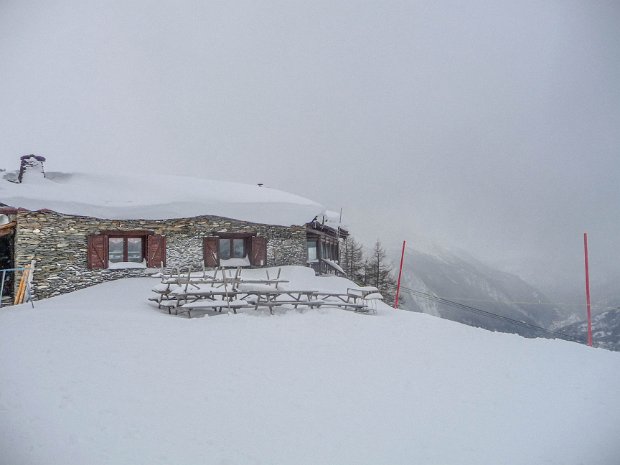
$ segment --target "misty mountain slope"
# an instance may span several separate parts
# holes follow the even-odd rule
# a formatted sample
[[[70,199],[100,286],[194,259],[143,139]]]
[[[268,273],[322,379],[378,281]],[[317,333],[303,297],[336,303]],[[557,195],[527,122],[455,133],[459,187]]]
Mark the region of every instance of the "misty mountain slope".
[[[613,350],[620,351],[620,310],[612,310],[592,316],[592,338],[594,346]],[[587,321],[581,321],[563,327],[560,329],[562,332],[582,341],[585,343],[587,340]]]
[[[455,321],[492,330],[517,333],[527,336],[541,335],[539,331],[533,330],[508,322],[429,300],[420,296],[415,296],[410,290],[420,291],[521,321],[551,329],[563,319],[561,310],[549,302],[547,298],[539,291],[514,275],[494,269],[461,252],[452,252],[437,246],[420,248],[406,248],[400,303],[401,308],[430,314]]]
[[[595,268],[591,281],[593,346],[620,351],[620,285],[620,271],[613,269],[599,270]],[[582,304],[577,307],[578,311],[573,311],[569,318],[557,325],[558,330],[583,343],[587,342],[587,328],[585,296],[576,296],[573,301],[581,300]]]
[[[616,271],[617,272],[610,272],[605,275],[605,279],[599,286],[595,280],[592,284],[592,309],[593,315],[610,311],[608,310],[620,309],[620,272]]]

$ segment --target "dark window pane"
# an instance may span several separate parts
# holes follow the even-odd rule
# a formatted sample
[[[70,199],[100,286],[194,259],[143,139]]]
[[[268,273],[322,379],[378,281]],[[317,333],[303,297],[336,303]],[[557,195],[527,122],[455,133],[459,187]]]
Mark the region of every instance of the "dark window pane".
[[[307,243],[308,256],[308,260],[311,261],[317,260],[317,243],[316,241],[312,241],[308,240]]]
[[[231,255],[235,258],[241,258],[245,257],[245,240],[243,239],[234,239],[232,240],[233,246],[233,255]]]
[[[124,242],[123,238],[109,238],[109,257],[108,255],[109,262],[122,262],[123,260]]]
[[[230,244],[230,240],[228,239],[220,239],[219,242],[219,258],[225,260],[230,258],[231,256]]]
[[[128,247],[127,253],[129,262],[137,262],[139,263],[143,261],[142,250],[143,250],[142,245],[142,238],[127,238],[127,249]]]

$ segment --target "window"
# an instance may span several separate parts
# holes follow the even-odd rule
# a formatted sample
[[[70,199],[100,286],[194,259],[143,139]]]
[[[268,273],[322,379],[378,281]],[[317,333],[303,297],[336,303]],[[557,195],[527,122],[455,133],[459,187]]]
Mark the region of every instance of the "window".
[[[229,266],[267,266],[267,238],[258,236],[253,233],[216,233],[217,235],[203,238],[203,259],[206,267]]]
[[[15,267],[14,256],[14,238],[15,228],[10,226],[4,228],[0,225],[0,269],[11,269]],[[14,289],[14,277],[15,273],[9,272],[1,276],[0,279],[4,279],[4,295],[14,297],[13,291]]]
[[[323,259],[337,261],[339,260],[339,245],[337,240],[326,235],[317,236],[308,234],[306,242],[307,248],[307,263],[313,263],[318,262]]]
[[[317,246],[317,241],[315,240],[307,240],[308,262],[318,261]]]
[[[152,231],[142,230],[127,231],[109,230],[88,236],[87,253],[88,269],[118,269],[144,266],[144,262],[148,268],[156,268],[166,265],[166,242],[164,236],[156,234]],[[125,264],[134,264],[134,266],[124,265]]]
[[[320,223],[316,220],[306,225],[307,263],[317,274],[332,274],[339,271],[332,262],[338,263],[340,259],[340,239],[344,239],[348,236],[348,232],[339,228],[335,229]]]
[[[219,256],[220,260],[225,260],[233,258],[245,258],[247,255],[247,248],[246,239],[242,238],[219,238],[218,243],[218,248]]]
[[[320,258],[332,260],[338,260],[338,246],[336,243],[320,241],[320,254],[321,252]],[[310,248],[309,253],[310,255]]]
[[[119,237],[109,236],[108,243],[108,262],[111,263],[130,262],[137,263],[143,263],[145,256],[145,241],[143,237],[133,237],[129,236]]]
[[[338,246],[336,243],[332,243],[331,246],[331,259],[334,260],[339,261]]]

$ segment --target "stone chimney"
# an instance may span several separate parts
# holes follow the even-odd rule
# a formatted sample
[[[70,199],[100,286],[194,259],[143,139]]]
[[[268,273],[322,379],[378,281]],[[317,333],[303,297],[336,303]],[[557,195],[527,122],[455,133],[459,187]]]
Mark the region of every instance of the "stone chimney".
[[[21,163],[18,178],[18,182],[21,183],[25,176],[30,177],[37,177],[35,178],[45,177],[44,167],[43,163],[46,161],[45,157],[31,154],[29,155],[25,155],[21,157]]]

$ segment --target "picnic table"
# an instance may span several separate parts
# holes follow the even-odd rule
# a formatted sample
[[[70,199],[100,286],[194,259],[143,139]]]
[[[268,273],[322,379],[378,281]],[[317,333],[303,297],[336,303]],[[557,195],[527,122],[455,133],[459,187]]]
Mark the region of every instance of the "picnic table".
[[[278,289],[264,284],[258,283],[254,284],[250,283],[241,283],[238,287],[239,294],[244,294],[243,299],[247,301],[253,301],[255,306],[255,311],[260,306],[268,307],[272,315],[273,313],[273,308],[285,305],[292,305],[296,310],[298,306],[319,307],[326,302],[317,299],[318,291],[305,289]],[[281,297],[286,297],[285,301]]]
[[[203,299],[207,299],[214,300],[217,296],[221,299],[226,299],[231,300],[238,296],[238,292],[232,288],[221,288],[209,286],[197,286],[193,288],[177,288],[172,290],[168,295],[178,301],[184,301],[187,303]]]
[[[158,303],[159,308],[166,307],[170,315],[175,308],[175,314],[186,313],[191,317],[191,310],[200,309],[212,309],[221,312],[224,307],[236,313],[238,308],[256,308],[263,304],[272,310],[274,306],[285,304],[275,301],[277,295],[287,294],[299,305],[306,305],[302,299],[303,294],[307,296],[307,292],[301,292],[281,291],[272,286],[287,280],[270,280],[252,279],[243,281],[235,286],[229,286],[227,282],[223,282],[221,287],[216,287],[214,283],[202,284],[186,283],[186,285],[179,285],[172,282],[158,284],[152,290],[160,295],[151,299]],[[250,303],[246,298],[251,295],[257,296],[256,302]]]
[[[378,288],[374,286],[360,286],[353,288],[347,288],[347,294],[353,298],[364,298],[370,294],[379,292]]]
[[[169,297],[176,301],[175,314],[186,313],[191,319],[191,310],[196,309],[212,309],[221,312],[224,307],[228,309],[233,308],[236,314],[235,300],[238,294],[236,290],[225,279],[221,281],[217,280],[202,281],[199,285],[195,282],[188,282],[184,285],[178,286],[169,293]]]
[[[221,312],[223,308],[231,309],[236,313],[238,308],[257,308],[260,304],[265,303],[273,313],[273,306],[284,304],[279,301],[276,305],[277,297],[273,297],[278,290],[279,285],[289,281],[280,278],[281,270],[279,268],[276,276],[269,276],[269,270],[266,270],[266,279],[241,277],[242,268],[238,267],[234,273],[229,270],[218,268],[212,273],[208,273],[204,266],[202,272],[193,273],[189,266],[186,273],[166,274],[163,269],[158,275],[162,282],[151,289],[157,295],[148,299],[157,302],[159,308],[167,308],[170,315],[175,308],[175,314],[186,312],[191,318],[191,311],[197,309],[212,309]],[[291,299],[300,304],[302,298],[302,294],[291,294]],[[248,297],[255,297],[255,301],[249,302]]]
[[[238,309],[243,308],[252,308],[256,310],[260,307],[265,307],[269,308],[271,314],[273,314],[273,308],[285,305],[291,305],[295,308],[302,306],[317,307],[325,303],[316,299],[317,291],[305,290],[279,290],[272,288],[268,289],[247,289],[239,291],[216,291],[211,293],[205,292],[192,292],[188,294],[176,294],[185,298],[198,297],[188,301],[177,306],[175,314],[182,313],[187,313],[191,319],[191,310],[206,309],[212,309],[220,312],[224,309],[232,310],[236,314]],[[283,296],[287,296],[290,298],[285,300],[278,299]],[[219,296],[224,298],[215,298]],[[239,299],[234,300],[235,297]]]
[[[191,310],[205,310],[212,309],[221,313],[224,308],[231,310],[236,314],[238,309],[243,308],[254,308],[254,304],[247,303],[241,300],[227,300],[216,299],[212,300],[201,300],[185,303],[178,307],[177,306],[176,314],[181,313],[187,313],[189,319],[191,316]]]
[[[220,312],[224,309],[237,313],[237,309],[267,307],[272,315],[274,308],[289,305],[296,309],[301,307],[318,308],[322,306],[328,306],[368,313],[371,308],[376,308],[376,301],[383,299],[375,286],[363,286],[347,288],[347,292],[321,292],[314,289],[287,289],[279,286],[290,281],[280,278],[280,273],[275,277],[270,277],[268,273],[266,279],[242,278],[239,269],[234,276],[227,277],[224,271],[219,278],[216,273],[212,276],[203,273],[199,276],[186,275],[162,276],[162,282],[151,289],[158,295],[149,299],[157,302],[159,308],[167,308],[170,315],[175,308],[175,314],[186,313],[191,319],[191,311],[200,309],[207,310],[211,309]]]
[[[211,285],[202,285],[193,284],[179,285],[174,282],[162,282],[152,288],[152,291],[158,295],[149,299],[150,300],[156,302],[159,308],[167,308],[170,315],[173,308],[177,309],[174,314],[178,314],[178,308],[182,305],[204,299],[215,300],[218,298],[226,300],[233,300],[236,296],[234,289],[214,287]]]
[[[167,278],[162,280],[162,284],[170,284],[195,286],[196,285],[206,284],[220,287],[224,285],[235,286],[241,283],[251,283],[272,284],[277,286],[282,283],[287,283],[290,281],[283,279],[257,279],[237,278],[233,277],[229,278],[206,278],[198,277],[189,279],[185,278],[178,279],[174,278]]]
[[[361,287],[347,288],[347,293],[331,292],[319,292],[317,298],[328,299],[325,304],[346,309],[352,309],[356,312],[363,312],[367,313],[371,307],[374,308],[375,301],[383,299],[383,296],[379,293],[377,288],[373,286],[359,286]]]

